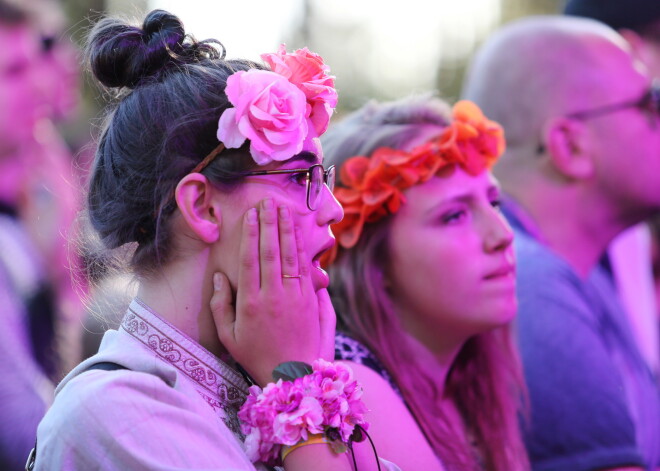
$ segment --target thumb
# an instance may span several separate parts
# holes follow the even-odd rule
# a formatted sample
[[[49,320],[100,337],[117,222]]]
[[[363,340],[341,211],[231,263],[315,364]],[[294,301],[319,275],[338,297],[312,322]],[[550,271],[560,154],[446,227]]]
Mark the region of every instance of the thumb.
[[[210,301],[210,307],[220,341],[227,346],[228,342],[232,343],[234,339],[235,309],[232,303],[233,299],[230,285],[228,279],[224,274],[218,272],[213,275],[213,294]]]
[[[320,356],[328,361],[333,361],[335,354],[335,341],[336,315],[327,289],[322,289],[317,292],[319,311],[320,337]]]

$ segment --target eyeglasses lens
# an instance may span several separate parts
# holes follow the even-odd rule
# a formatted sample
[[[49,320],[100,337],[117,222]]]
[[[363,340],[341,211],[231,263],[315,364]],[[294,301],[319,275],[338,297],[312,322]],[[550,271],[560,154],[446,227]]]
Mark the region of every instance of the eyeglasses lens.
[[[336,178],[336,170],[335,166],[331,166],[326,172],[326,177],[325,182],[331,192],[334,190]]]
[[[308,205],[311,210],[317,210],[324,178],[324,174],[323,167],[319,165],[318,166],[314,165],[310,170],[310,176],[308,194]]]

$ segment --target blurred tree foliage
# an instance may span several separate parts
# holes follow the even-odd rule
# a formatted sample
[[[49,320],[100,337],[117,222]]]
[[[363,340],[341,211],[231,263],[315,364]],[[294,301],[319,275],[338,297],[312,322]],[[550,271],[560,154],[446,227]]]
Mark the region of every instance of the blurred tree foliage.
[[[410,94],[434,89],[450,101],[454,101],[459,95],[463,77],[471,56],[488,34],[475,37],[473,43],[460,49],[461,54],[442,54],[436,64],[427,66],[430,75],[423,90],[413,85],[392,86],[388,89],[380,81],[366,75],[367,68],[364,63],[364,50],[378,44],[378,38],[370,38],[368,32],[362,31],[361,25],[350,21],[331,21],[321,12],[324,0],[301,0],[302,12],[298,26],[282,39],[290,48],[306,46],[320,53],[332,67],[340,93],[340,115],[360,106],[369,99],[387,100]],[[140,17],[148,8],[148,0],[61,0],[70,20],[72,37],[81,45],[92,20],[103,12],[120,13]],[[499,18],[495,24],[490,25],[489,32],[495,29],[500,25],[522,16],[558,13],[566,0],[499,0]],[[105,101],[97,88],[92,86],[88,75],[82,82],[84,86],[84,101],[82,126],[89,126]],[[416,16],[428,14],[427,12],[408,9],[409,17],[402,18],[400,22],[415,21]],[[382,74],[396,71],[397,64],[384,64]],[[449,3],[456,0],[435,0]],[[451,42],[444,47],[451,51]],[[419,61],[425,61],[426,57],[419,57]],[[471,18],[464,18],[468,25]],[[388,8],[386,3],[381,8]],[[473,0],[463,0],[467,3]]]

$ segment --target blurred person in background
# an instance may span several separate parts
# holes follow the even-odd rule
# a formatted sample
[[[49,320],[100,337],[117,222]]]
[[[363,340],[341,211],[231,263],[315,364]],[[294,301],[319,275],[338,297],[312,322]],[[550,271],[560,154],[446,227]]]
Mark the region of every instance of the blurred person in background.
[[[660,240],[655,236],[660,228],[660,214],[656,214],[646,222],[641,223],[628,229],[614,240],[608,249],[608,262],[611,267],[621,299],[629,315],[642,352],[656,375],[660,372],[660,316],[652,266],[660,263],[657,257]],[[603,22],[616,30],[628,41],[632,52],[648,70],[649,74],[660,81],[660,2],[656,0],[629,0],[625,2],[617,0],[571,0],[565,5],[564,14],[590,18]],[[656,277],[656,283],[660,288],[660,278]]]
[[[338,240],[337,259],[329,266],[331,296],[339,318],[335,357],[346,360],[365,386],[365,401],[370,410],[371,434],[382,456],[409,470],[483,471],[523,471],[529,469],[518,422],[524,391],[521,367],[510,325],[516,314],[515,269],[511,229],[499,210],[499,188],[489,169],[505,148],[500,125],[488,120],[472,102],[457,103],[452,111],[442,100],[428,96],[410,98],[390,103],[370,103],[333,126],[323,138],[326,160],[339,168],[339,181],[334,193],[345,209],[345,219],[331,228]]]
[[[82,182],[86,171],[84,161],[74,156],[70,144],[66,142],[60,130],[61,125],[76,120],[80,100],[78,51],[66,32],[66,20],[59,2],[55,0],[28,0],[21,3],[23,9],[28,13],[32,26],[40,37],[41,53],[38,63],[38,85],[44,96],[43,110],[34,130],[32,144],[24,148],[27,159],[38,160],[39,165],[32,169],[23,183],[24,187],[18,209],[19,215],[47,270],[47,276],[54,290],[57,305],[58,321],[56,327],[57,350],[60,358],[59,373],[60,377],[81,360],[81,321],[84,311],[82,299],[87,289],[80,276],[74,283],[71,276],[81,268],[81,260],[73,242],[76,238],[75,219],[81,205],[81,194]]]
[[[0,368],[5,379],[0,389],[0,415],[3,424],[0,433],[0,464],[2,469],[22,469],[36,434],[36,427],[52,398],[53,383],[80,360],[80,318],[83,305],[77,289],[72,282],[71,271],[79,263],[75,253],[69,250],[72,227],[79,204],[80,174],[76,171],[71,151],[55,125],[75,116],[78,100],[78,69],[75,48],[63,34],[65,21],[57,2],[46,0],[33,0],[19,3],[2,0],[0,4],[0,32],[3,51],[0,66],[0,295],[3,308],[0,315],[5,322],[0,341],[3,357]]]
[[[26,11],[0,0],[0,43],[2,50],[0,57],[0,299],[2,326],[0,330],[0,374],[3,379],[0,385],[0,468],[9,470],[22,469],[28,453],[34,442],[37,425],[52,400],[53,382],[58,374],[58,363],[54,345],[56,312],[53,288],[40,255],[19,213],[30,174],[38,170],[41,164],[38,154],[34,152],[34,134],[38,121],[47,117],[47,102],[45,90],[40,85],[40,64],[43,52],[39,36],[33,27]]]
[[[657,383],[641,354],[610,277],[599,263],[613,237],[660,209],[660,187],[657,176],[660,172],[660,122],[658,94],[649,75],[637,64],[625,40],[611,28],[592,20],[558,16],[528,18],[509,24],[489,38],[476,55],[465,81],[463,95],[479,104],[487,114],[501,123],[507,136],[507,151],[494,169],[506,193],[503,208],[514,229],[517,262],[518,339],[531,402],[531,425],[525,429],[525,439],[534,471],[655,470],[660,460],[660,396]]]

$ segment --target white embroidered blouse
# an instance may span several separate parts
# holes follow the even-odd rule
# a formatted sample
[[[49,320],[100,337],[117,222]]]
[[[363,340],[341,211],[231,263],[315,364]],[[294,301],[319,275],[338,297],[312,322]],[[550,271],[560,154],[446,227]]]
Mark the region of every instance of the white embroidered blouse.
[[[248,384],[236,371],[150,310],[138,300],[133,300],[119,329],[105,334],[98,353],[73,369],[57,387],[55,401],[39,426],[36,470],[144,470],[148,469],[177,470],[266,470],[265,466],[252,464],[243,451],[237,413],[247,394]],[[127,368],[113,371],[87,370],[98,362],[113,362]]]
[[[252,464],[245,454],[237,414],[248,393],[248,384],[235,370],[135,299],[131,303],[119,329],[106,332],[98,353],[81,363],[68,374],[57,387],[54,403],[40,424],[37,433],[37,448],[35,470],[101,470],[105,471],[182,470],[261,471],[271,469],[262,464]],[[100,362],[112,362],[126,368],[108,371],[88,368]],[[380,458],[381,469],[388,471],[401,471],[396,465]]]

